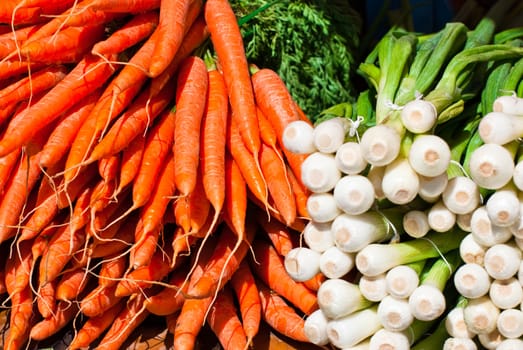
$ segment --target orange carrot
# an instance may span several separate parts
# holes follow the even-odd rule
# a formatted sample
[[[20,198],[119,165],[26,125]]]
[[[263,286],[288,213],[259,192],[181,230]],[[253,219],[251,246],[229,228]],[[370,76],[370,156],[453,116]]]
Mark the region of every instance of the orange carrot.
[[[146,296],[142,294],[138,294],[130,300],[126,307],[125,306],[115,319],[105,335],[96,349],[103,350],[108,350],[113,349],[117,350],[122,348],[122,346],[134,329],[140,325],[147,317],[149,313],[145,308],[143,304],[146,298]]]
[[[21,152],[21,148],[18,148],[7,155],[3,157],[0,157],[0,195],[4,194],[5,189],[5,185],[9,180],[11,176],[12,171],[16,166],[20,157]]]
[[[158,34],[158,39],[153,55],[154,59],[152,60],[148,70],[150,77],[155,77],[162,73],[174,57],[183,39],[191,0],[184,0],[176,1],[160,0],[159,23],[157,28]]]
[[[129,146],[122,151],[122,156],[120,174],[118,182],[118,186],[116,190],[116,195],[121,192],[129,185],[132,183],[134,184],[136,177],[138,176],[140,165],[143,156],[145,144],[145,137],[137,136]]]
[[[66,272],[61,276],[56,289],[56,299],[64,301],[75,301],[79,295],[85,288],[90,280],[92,276],[84,267],[80,267]]]
[[[71,253],[76,251],[84,244],[86,237],[85,230],[81,229],[73,232],[70,225],[60,227],[51,239],[39,265],[39,283],[42,284],[54,280],[62,271],[71,258]]]
[[[200,148],[201,152],[200,162],[203,186],[206,196],[213,207],[215,213],[214,222],[216,223],[224,205],[225,197],[225,152],[227,131],[226,127],[228,112],[228,100],[226,86],[222,75],[215,67],[211,67],[208,72],[208,86],[207,101],[202,121],[201,134],[200,138],[201,142]]]
[[[227,148],[237,164],[249,189],[266,207],[270,207],[268,200],[268,193],[262,173],[257,163],[258,161],[248,150],[241,139],[238,128],[235,121],[229,115],[227,126],[227,133],[226,142]]]
[[[109,156],[101,158],[98,162],[98,167],[99,173],[103,180],[107,182],[115,180],[117,178],[120,165],[120,154],[114,154]]]
[[[301,180],[298,179],[290,167],[286,164],[287,169],[286,173],[293,193],[295,198],[297,214],[301,217],[305,219],[309,219],[309,216],[307,208],[307,201],[309,196],[311,192],[302,184]]]
[[[122,300],[115,305],[98,316],[90,317],[82,326],[75,335],[75,336],[69,345],[69,350],[85,348],[91,345],[96,339],[100,337],[105,330],[113,323],[117,316],[125,306],[125,302]]]
[[[16,103],[23,100],[29,99],[34,95],[38,94],[52,87],[65,77],[67,71],[65,67],[61,65],[54,65],[42,69],[31,74],[31,76],[19,80],[0,90],[0,108],[6,108],[8,105]]]
[[[115,290],[115,295],[120,296],[127,296],[140,291],[142,289],[150,287],[155,282],[159,281],[168,274],[171,270],[169,255],[165,252],[161,250],[157,250],[153,256],[150,262],[147,266],[143,266],[133,270],[124,276],[122,280],[118,282],[116,292]]]
[[[0,63],[0,78],[3,82],[6,79],[13,78],[23,74],[27,73],[30,68],[32,72],[35,71],[45,66],[45,64],[43,63],[30,62],[17,60],[12,61],[10,60],[2,60]]]
[[[181,268],[173,271],[169,279],[169,287],[165,287],[161,292],[148,298],[144,303],[145,306],[150,313],[160,316],[165,316],[180,310],[185,300],[184,294],[187,290],[188,285],[183,283],[186,279],[187,269]]]
[[[57,309],[53,316],[42,320],[36,324],[31,328],[30,335],[31,339],[38,341],[41,341],[49,338],[50,336],[55,334],[66,326],[75,316],[78,312],[78,307],[76,303],[73,303],[61,301],[58,304]]]
[[[95,0],[90,3],[89,7],[99,11],[112,12],[134,13],[138,13],[142,12],[156,9],[160,7],[160,0],[99,0]]]
[[[101,315],[107,310],[108,310],[121,301],[122,297],[115,295],[115,293],[117,286],[116,284],[108,286],[103,286],[99,285],[93,289],[85,296],[81,299],[80,304],[80,309],[83,314],[89,317],[96,317]]]
[[[115,255],[103,260],[100,270],[99,275],[98,282],[100,286],[109,286],[113,285],[117,283],[119,278],[123,276],[125,272],[128,267],[128,259],[126,255]]]
[[[255,99],[250,77],[248,65],[241,34],[236,17],[228,1],[224,0],[209,0],[205,2],[204,13],[211,37],[211,40],[216,51],[226,84],[230,100],[233,118],[236,120],[242,139],[248,149],[255,156],[256,162],[261,143],[258,123],[256,115]]]
[[[10,178],[5,188],[4,193],[0,202],[0,243],[14,236],[20,228],[20,219],[22,215],[28,198],[31,191],[36,184],[41,174],[41,171],[38,165],[38,160],[39,154],[32,156],[24,154],[16,171]]]
[[[188,294],[197,297],[204,297],[212,295],[218,290],[222,288],[238,268],[242,260],[247,253],[250,243],[254,237],[255,231],[249,224],[247,227],[245,240],[241,241],[240,247],[235,250],[237,240],[237,236],[226,224],[220,232],[220,238],[209,261],[205,267],[205,270],[201,278],[193,285],[189,287]]]
[[[182,196],[187,196],[193,191],[196,184],[196,176],[198,169],[200,150],[200,129],[204,111],[208,84],[207,68],[203,60],[196,56],[191,56],[183,61],[178,74],[176,98],[176,111],[174,135],[175,144],[173,148],[174,158],[176,187]]]
[[[225,212],[224,219],[231,228],[238,236],[238,241],[243,240],[245,233],[245,226],[247,207],[247,188],[244,179],[236,162],[230,156],[226,156],[225,163]]]
[[[238,269],[232,276],[231,281],[231,285],[236,295],[239,305],[243,328],[247,338],[247,343],[251,344],[253,339],[259,331],[261,316],[261,306],[259,294],[255,279],[246,260],[242,260]]]
[[[282,297],[265,286],[260,284],[259,291],[262,308],[262,315],[264,320],[276,331],[292,339],[302,342],[310,342],[304,331],[304,319],[290,306],[287,303]]]
[[[322,283],[326,280],[326,276],[323,273],[319,272],[312,278],[303,282],[306,287],[313,291],[317,292]]]
[[[43,318],[50,318],[55,314],[57,306],[56,291],[58,280],[55,280],[39,286],[36,295],[36,303],[38,310]]]
[[[88,24],[80,27],[67,27],[54,35],[50,37],[42,38],[38,40],[29,40],[24,43],[16,53],[22,56],[22,58],[29,61],[49,63],[74,63],[79,61],[85,54],[89,52],[92,45],[100,40],[104,33],[105,26],[101,24],[92,25]]]
[[[29,334],[31,326],[34,322],[35,318],[33,311],[33,295],[29,285],[18,292],[11,295],[11,308],[9,322],[9,330],[3,344],[5,350],[16,349],[22,349],[24,344],[29,340]]]
[[[265,178],[271,178],[271,180],[267,182],[269,192],[275,202],[275,206],[283,217],[287,226],[293,223],[296,217],[296,202],[287,178],[285,164],[281,162],[281,157],[270,147],[263,143],[261,144],[260,161],[263,174]]]
[[[161,114],[158,121],[148,134],[145,143],[142,159],[136,179],[133,183],[133,207],[138,208],[146,204],[150,197],[156,181],[156,177],[150,174],[158,174],[165,159],[171,152],[174,140],[174,125],[175,111],[168,109]]]
[[[176,326],[177,322],[178,324],[178,319],[180,312],[180,310],[177,311],[171,314],[165,316],[166,325],[167,327],[167,331],[172,334],[174,334]]]
[[[174,212],[176,224],[182,227],[187,234],[195,234],[201,230],[201,229],[206,223],[209,216],[210,208],[210,203],[204,192],[201,173],[200,172],[197,176],[195,188],[188,196],[177,199],[174,204]],[[215,223],[218,221],[219,213],[215,214]],[[212,230],[215,227],[209,226],[208,229]]]
[[[31,271],[33,262],[32,253],[31,255],[32,242],[20,242],[10,258],[5,262],[6,282],[7,292],[11,295],[19,292],[29,285],[31,276]]]
[[[257,239],[252,246],[256,261],[251,265],[256,275],[272,289],[306,314],[309,314],[318,308],[316,293],[312,292],[301,283],[293,280],[287,273],[283,264],[283,257],[279,256],[275,249],[267,242]]]
[[[112,73],[113,69],[111,65],[104,62],[99,58],[95,58],[90,55],[85,55],[83,59],[77,64],[75,68],[36,103],[29,108],[22,112],[22,116],[18,118],[19,122],[14,125],[10,123],[4,135],[0,140],[0,157],[6,155],[15,149],[28,143],[34,136],[60,116],[60,114],[88,95],[102,84]],[[68,99],[63,97],[68,95]]]
[[[160,238],[162,231],[162,227],[157,227],[144,233],[143,227],[135,232],[135,237],[138,236],[138,239],[135,238],[135,242],[131,248],[129,260],[129,265],[135,269],[149,265],[155,253],[158,249],[159,244],[158,242]]]
[[[144,132],[147,128],[169,103],[173,95],[173,89],[166,88],[157,95],[153,97],[148,105],[145,104],[150,94],[146,91],[142,92],[133,103],[114,123],[107,133],[94,148],[86,163],[101,159],[103,157],[114,154],[122,150],[136,137]]]
[[[89,114],[100,94],[98,90],[97,90],[80,101],[68,110],[51,133],[41,152],[40,163],[42,167],[49,167],[57,163],[62,158],[63,158],[69,149],[79,129]]]
[[[134,241],[134,233],[137,225],[140,225],[137,218],[130,218],[122,223],[117,232],[111,240],[98,242],[91,250],[90,248],[89,255],[93,258],[97,258],[109,256],[115,254],[120,253],[130,248]]]
[[[284,128],[291,122],[300,119],[294,102],[285,84],[279,76],[273,70],[266,68],[255,70],[251,78],[253,88],[255,96],[256,102],[262,112],[268,119],[275,131],[281,146],[283,148],[282,138]]]
[[[179,48],[177,53],[166,69],[158,76],[151,80],[151,95],[153,96],[163,89],[166,84],[173,78],[178,69],[180,63],[187,57],[208,38],[209,35],[205,21],[202,15],[197,17],[192,25],[187,32]],[[200,2],[197,0],[193,3]]]
[[[299,246],[299,233],[293,231],[282,223],[277,220],[268,220],[266,214],[259,210],[255,210],[255,217],[256,221],[261,227],[263,232],[267,234],[267,235],[271,241],[273,246],[280,256],[286,256],[289,251]]]
[[[90,53],[97,55],[108,55],[120,53],[138,43],[149,36],[154,30],[158,24],[158,13],[155,11],[149,11],[135,15],[126,23],[112,33],[108,38],[93,45]]]
[[[247,338],[237,313],[236,305],[235,305],[231,289],[226,285],[218,294],[216,299],[210,309],[207,321],[211,329],[216,335],[223,348],[231,350],[235,349],[242,350],[247,348]]]

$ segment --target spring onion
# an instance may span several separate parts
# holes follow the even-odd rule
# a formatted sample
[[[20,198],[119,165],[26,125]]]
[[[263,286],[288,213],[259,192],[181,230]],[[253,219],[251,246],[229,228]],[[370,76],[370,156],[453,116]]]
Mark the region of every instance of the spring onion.
[[[454,284],[458,292],[463,296],[469,298],[477,298],[486,295],[489,291],[491,283],[491,278],[485,269],[481,265],[474,263],[466,263],[458,268],[454,276]]]
[[[317,292],[318,305],[328,319],[337,319],[351,314],[356,311],[369,307],[373,303],[363,297],[360,291],[358,285],[349,282],[342,279],[328,279],[323,282]]]
[[[335,346],[341,348],[347,348],[355,345],[374,334],[382,327],[377,314],[377,306],[373,306],[350,314],[344,317],[328,321],[327,332],[330,342]]]

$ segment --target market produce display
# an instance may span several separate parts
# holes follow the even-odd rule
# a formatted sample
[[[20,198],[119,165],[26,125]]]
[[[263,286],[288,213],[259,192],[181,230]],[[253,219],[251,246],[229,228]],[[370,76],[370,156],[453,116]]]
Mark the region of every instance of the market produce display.
[[[12,0],[0,2],[0,298],[7,313],[0,344],[3,349],[52,348],[58,338],[69,348],[121,349],[152,320],[162,324],[174,349],[200,349],[202,332],[211,333],[223,349],[251,349],[263,328],[305,348],[362,349],[477,349],[516,349],[523,340],[521,211],[522,171],[519,118],[523,117],[523,27],[499,31],[487,17],[472,29],[456,21],[433,33],[416,33],[394,26],[359,63],[347,50],[332,66],[325,60],[329,73],[342,61],[356,66],[366,85],[359,92],[345,82],[352,67],[343,66],[339,100],[313,116],[303,111],[310,104],[288,87],[310,84],[306,79],[293,86],[281,71],[250,60],[254,53],[248,30],[281,12],[276,3],[265,3],[243,14],[228,0],[132,1],[90,0]],[[326,25],[331,17],[312,7],[307,18]],[[329,48],[345,46],[337,31]],[[298,2],[293,10],[304,11]]]

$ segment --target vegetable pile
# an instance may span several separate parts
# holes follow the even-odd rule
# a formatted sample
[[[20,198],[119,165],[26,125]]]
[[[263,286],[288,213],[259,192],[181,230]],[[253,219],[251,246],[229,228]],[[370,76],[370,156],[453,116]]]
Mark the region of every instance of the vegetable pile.
[[[305,225],[307,192],[299,180],[303,156],[291,154],[281,146],[282,129],[291,121],[307,119],[275,71],[248,64],[238,23],[230,4],[225,0],[150,1],[52,0],[3,1],[0,6],[2,60],[0,64],[1,87],[0,182],[0,291],[3,307],[10,311],[2,340],[3,349],[49,346],[68,329],[73,336],[67,348],[119,349],[148,317],[157,316],[172,334],[175,349],[195,349],[202,326],[210,328],[225,349],[246,349],[257,334],[262,320],[278,333],[300,342],[308,341],[303,331],[304,316],[317,308],[314,284],[296,283],[286,274],[282,256],[298,244],[299,233]]]
[[[461,23],[448,23],[441,31],[425,35],[393,27],[357,67],[368,86],[354,97],[324,109],[313,124],[275,69],[254,65],[248,58],[236,12],[227,0],[131,1],[93,0],[11,0],[0,3],[0,219],[0,295],[3,307],[9,311],[2,342],[4,350],[52,346],[53,340],[70,330],[69,348],[120,349],[148,319],[161,320],[171,335],[174,349],[197,349],[203,327],[211,330],[224,349],[249,349],[264,322],[275,332],[299,343],[340,348],[452,349],[461,346],[507,349],[520,346],[523,335],[521,225],[522,160],[520,147],[523,92],[523,28],[498,32],[487,18],[471,30]]]
[[[490,19],[484,19],[472,31],[460,23],[449,23],[440,31],[426,36],[393,27],[358,68],[369,84],[369,89],[361,92],[356,103],[336,105],[324,112],[323,121],[312,125],[299,121],[291,122],[284,131],[283,143],[290,151],[307,156],[302,165],[302,182],[311,192],[306,203],[310,219],[303,231],[304,244],[291,250],[284,261],[288,273],[295,281],[306,281],[320,273],[326,279],[317,290],[319,308],[305,319],[305,332],[312,343],[346,349],[520,349],[523,345],[523,282],[521,193],[523,193],[520,120],[523,116],[523,28],[497,33]]]

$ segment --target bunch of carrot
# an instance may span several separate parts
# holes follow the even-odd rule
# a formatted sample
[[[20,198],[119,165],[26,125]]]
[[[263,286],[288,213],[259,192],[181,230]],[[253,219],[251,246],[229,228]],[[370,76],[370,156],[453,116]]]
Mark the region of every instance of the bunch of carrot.
[[[0,2],[0,223],[0,247],[3,267],[0,271],[0,292],[3,307],[10,310],[3,349],[16,349],[47,340],[64,329],[74,329],[71,349],[97,345],[102,349],[119,349],[132,332],[151,315],[164,316],[176,349],[194,349],[200,329],[207,323],[225,349],[244,349],[252,342],[263,319],[276,331],[298,341],[306,341],[303,316],[317,310],[316,291],[319,279],[296,283],[287,275],[282,261],[286,253],[298,245],[298,232],[306,225],[308,192],[299,180],[303,156],[288,152],[282,145],[282,131],[292,120],[308,121],[275,72],[248,64],[235,15],[226,0],[156,0],[136,1],[88,0],[77,1],[9,0]],[[209,38],[212,48],[206,56],[195,53]]]

